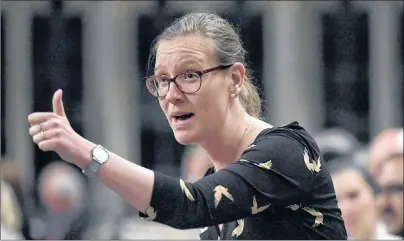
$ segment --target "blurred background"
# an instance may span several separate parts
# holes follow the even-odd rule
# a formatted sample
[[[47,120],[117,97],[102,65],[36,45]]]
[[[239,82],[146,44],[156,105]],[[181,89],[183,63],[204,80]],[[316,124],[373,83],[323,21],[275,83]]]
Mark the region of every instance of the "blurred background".
[[[356,190],[337,190],[337,197],[343,197],[346,191],[350,201],[343,210],[343,215],[352,216],[346,223],[350,236],[357,237],[381,229],[390,234],[402,232],[402,204],[400,222],[399,205],[391,200],[402,195],[402,129],[403,121],[404,31],[403,3],[398,1],[143,1],[1,1],[1,172],[2,178],[1,195],[2,237],[33,239],[116,239],[159,238],[185,239],[198,238],[199,230],[180,231],[140,220],[136,211],[114,193],[96,181],[86,179],[77,168],[63,163],[55,153],[41,151],[33,144],[28,132],[27,115],[35,111],[50,111],[53,92],[60,88],[64,90],[64,104],[71,124],[78,133],[128,159],[149,168],[192,181],[201,177],[209,165],[208,158],[195,147],[186,147],[177,143],[156,99],[148,93],[143,82],[150,45],[157,34],[175,18],[192,11],[211,11],[220,13],[240,29],[253,73],[264,103],[264,118],[273,125],[283,125],[296,120],[315,136],[327,162],[343,159],[357,163],[367,171],[372,159],[386,160],[398,157],[401,169],[396,175],[388,172],[385,182],[373,175],[382,191],[367,199],[359,200],[368,182]],[[353,205],[367,206],[360,201],[371,203],[367,207],[375,210],[375,221],[367,226],[358,217],[369,219],[359,213]],[[347,179],[349,183],[361,183],[360,179]],[[377,172],[382,173],[382,166],[377,166]],[[392,172],[399,170],[397,165],[392,168]]]

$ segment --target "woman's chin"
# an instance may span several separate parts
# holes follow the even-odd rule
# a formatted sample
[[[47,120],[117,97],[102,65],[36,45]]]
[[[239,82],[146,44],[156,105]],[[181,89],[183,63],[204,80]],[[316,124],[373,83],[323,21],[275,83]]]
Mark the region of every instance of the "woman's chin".
[[[195,135],[188,132],[178,132],[174,131],[174,135],[177,142],[183,145],[185,145],[196,144],[197,142],[196,138],[197,139]]]

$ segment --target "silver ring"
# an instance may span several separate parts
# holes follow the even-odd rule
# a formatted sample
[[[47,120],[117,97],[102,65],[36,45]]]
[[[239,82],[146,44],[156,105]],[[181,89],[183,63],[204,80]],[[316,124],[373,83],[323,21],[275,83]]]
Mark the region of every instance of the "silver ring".
[[[38,126],[40,131],[44,131],[42,129],[42,123],[39,123]]]

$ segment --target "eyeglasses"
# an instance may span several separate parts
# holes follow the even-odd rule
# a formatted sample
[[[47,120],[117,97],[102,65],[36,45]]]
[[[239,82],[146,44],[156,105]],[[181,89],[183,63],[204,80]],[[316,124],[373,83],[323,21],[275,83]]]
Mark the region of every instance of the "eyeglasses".
[[[170,82],[173,82],[181,92],[188,94],[192,94],[197,92],[201,87],[201,79],[202,75],[218,70],[222,70],[230,67],[232,64],[230,65],[221,65],[216,67],[201,71],[190,71],[183,73],[179,74],[173,78],[169,78],[162,76],[151,76],[145,78],[147,88],[151,94],[157,97],[162,97],[166,96],[169,90],[170,86]]]

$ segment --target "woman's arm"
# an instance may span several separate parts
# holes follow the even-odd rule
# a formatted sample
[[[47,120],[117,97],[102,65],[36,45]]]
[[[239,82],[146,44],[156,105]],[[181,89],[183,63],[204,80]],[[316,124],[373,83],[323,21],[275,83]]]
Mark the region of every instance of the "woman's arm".
[[[276,206],[284,207],[289,204],[299,203],[311,192],[314,178],[312,174],[321,170],[320,163],[311,159],[300,143],[293,138],[289,137],[271,135],[260,141],[244,152],[241,159],[228,167],[208,176],[193,184],[184,182],[180,179],[169,177],[157,172],[152,171],[124,159],[115,154],[111,153],[108,161],[102,165],[97,176],[102,182],[124,198],[150,219],[177,228],[183,229],[214,225],[265,212]],[[56,91],[53,100],[53,112],[39,112],[31,114],[28,118],[31,125],[29,132],[33,136],[33,140],[42,151],[56,151],[62,159],[85,169],[91,161],[91,151],[95,145],[77,134],[72,128],[66,117],[62,100],[62,91]],[[311,213],[316,214],[315,210],[310,210]]]
[[[154,182],[154,172],[151,170],[126,160],[113,153],[110,153],[110,161],[103,165],[98,175],[98,178],[111,189],[124,198],[139,211],[145,213],[149,205],[151,200]]]
[[[167,176],[161,173],[152,171],[122,158],[111,152],[109,161],[102,166],[97,176],[99,180],[123,197],[141,212],[141,216],[170,226],[175,228],[184,229],[201,227],[214,225],[269,211],[272,207],[286,204],[294,201],[299,202],[304,195],[308,193],[311,188],[313,170],[309,170],[305,162],[304,150],[298,142],[288,137],[272,136],[246,151],[243,155],[241,160],[220,171],[206,177],[194,183],[186,183],[180,179]],[[91,160],[89,158],[76,164],[81,168],[85,168]],[[92,143],[88,145],[89,152],[96,145]],[[313,160],[308,161],[314,164]]]
[[[151,170],[143,167],[127,160],[109,151],[109,159],[106,163],[102,165],[97,174],[97,178],[107,186],[125,199],[140,212],[146,213],[148,207],[151,200],[154,182],[154,172]],[[91,150],[97,145],[85,140],[86,144],[84,148],[82,157],[72,163],[84,170],[91,161]]]

